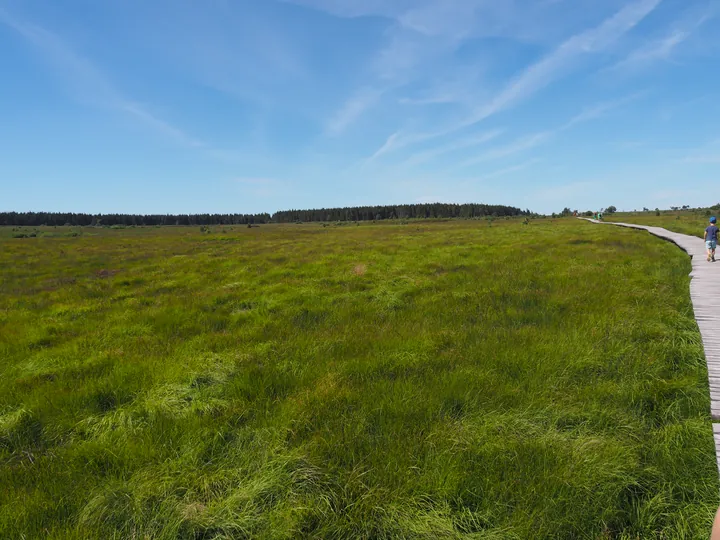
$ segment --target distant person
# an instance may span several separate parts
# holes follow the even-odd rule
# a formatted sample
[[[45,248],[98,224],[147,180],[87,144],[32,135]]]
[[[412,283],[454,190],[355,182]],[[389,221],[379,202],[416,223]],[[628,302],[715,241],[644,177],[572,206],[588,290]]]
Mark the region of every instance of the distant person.
[[[710,218],[710,225],[705,229],[704,238],[706,246],[707,252],[707,258],[708,262],[715,262],[715,252],[717,245],[718,233],[720,230],[716,225],[716,217],[714,216]]]

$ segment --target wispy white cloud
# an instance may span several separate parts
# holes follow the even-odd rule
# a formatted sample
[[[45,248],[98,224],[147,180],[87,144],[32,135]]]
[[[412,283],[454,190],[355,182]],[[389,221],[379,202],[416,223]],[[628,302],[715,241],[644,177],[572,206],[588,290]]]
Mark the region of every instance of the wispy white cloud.
[[[393,21],[386,31],[387,42],[364,68],[366,80],[373,81],[358,90],[328,122],[326,131],[330,136],[338,135],[393,89],[401,87],[420,77],[426,76],[427,72],[422,68],[452,53],[470,33],[475,23],[472,15],[481,2],[477,0],[463,0],[456,2],[449,2],[433,0],[417,1],[388,0],[381,2],[348,0],[336,2],[328,2],[324,0],[288,0],[293,3],[320,10],[342,17],[381,16]],[[382,90],[368,91],[370,85]]]
[[[470,137],[466,137],[448,144],[440,145],[424,151],[413,154],[403,162],[403,165],[410,166],[417,165],[438,157],[445,154],[455,152],[461,150],[483,145],[501,135],[504,131],[499,129],[490,131]]]
[[[364,161],[367,164],[371,164],[379,158],[392,152],[434,139],[449,133],[413,132],[400,130],[391,134],[377,151]]]
[[[336,136],[343,132],[361,116],[363,112],[378,102],[382,94],[382,91],[370,88],[363,88],[344,103],[340,110],[337,111],[327,124],[326,131],[329,135]]]
[[[208,147],[205,143],[191,136],[179,128],[153,114],[145,107],[123,95],[91,61],[76,52],[63,40],[57,35],[38,25],[20,20],[0,7],[0,22],[15,31],[40,52],[44,59],[57,74],[59,78],[72,94],[81,101],[90,105],[120,111],[138,120],[155,131],[185,146],[200,148]]]
[[[490,63],[488,59],[478,59],[467,65],[450,62],[446,67],[442,67],[438,70],[433,70],[433,75],[421,83],[421,87],[413,91],[405,90],[406,95],[398,100],[400,104],[420,107],[424,106],[449,105],[466,108],[471,107],[483,97],[479,94],[487,90],[489,77],[487,73]]]
[[[473,33],[476,23],[475,18],[482,5],[481,1],[461,1],[451,2],[438,2],[420,3],[398,17],[398,22],[405,27],[427,36],[452,36],[458,40]]]
[[[431,40],[426,37],[402,28],[394,28],[390,33],[389,42],[370,63],[370,75],[376,77],[385,82],[398,85],[405,84],[413,78],[413,73],[423,62],[428,60],[430,56],[438,56],[445,52],[447,44],[436,40]]]
[[[518,153],[532,149],[548,141],[557,132],[553,131],[545,131],[521,137],[510,143],[505,145],[493,148],[475,157],[463,161],[452,168],[462,168],[492,160],[508,157]]]
[[[436,95],[424,98],[400,98],[397,102],[406,105],[440,105],[444,103],[454,103],[458,100],[453,94],[437,94]]]
[[[391,18],[399,17],[404,11],[412,6],[414,2],[411,0],[285,0],[289,3],[296,4],[332,14],[339,17],[351,18],[367,16],[377,16]]]
[[[507,86],[488,104],[480,108],[472,118],[460,124],[459,128],[476,123],[527,98],[561,77],[582,56],[588,53],[601,51],[611,45],[619,38],[634,27],[656,8],[661,0],[639,0],[628,5],[597,27],[574,36],[563,43],[550,54],[525,70]]]
[[[457,96],[451,93],[439,93],[437,94],[423,98],[401,98],[397,101],[402,104],[411,105],[425,105],[446,104],[458,102]]]
[[[699,29],[702,25],[715,16],[718,4],[712,3],[701,13],[693,11],[675,23],[674,28],[663,38],[651,41],[634,50],[624,59],[610,67],[605,71],[632,70],[659,60],[669,60],[673,52]]]
[[[632,53],[624,60],[616,65],[616,68],[626,67],[641,62],[646,62],[658,59],[667,59],[675,48],[686,40],[691,35],[692,31],[682,30],[676,30],[666,37],[656,41],[643,48],[637,50]]]
[[[383,145],[371,156],[365,161],[371,162],[383,155],[398,147],[399,143],[396,141],[403,141],[403,133],[398,131],[392,134],[388,137]]]
[[[480,0],[459,0],[452,2],[441,0],[392,0],[382,1],[338,0],[286,0],[290,2],[343,17],[380,16],[393,22],[387,31],[388,42],[370,63],[367,78],[377,78],[383,86],[400,87],[418,79],[424,79],[447,61],[465,39],[480,36],[512,36],[526,33],[527,14],[534,21],[550,4],[540,6],[525,0],[503,3]],[[576,36],[561,46],[557,51],[526,71],[500,93],[489,99],[478,95],[478,89],[484,88],[478,79],[479,65],[467,66],[468,74],[449,84],[445,76],[425,95],[401,98],[404,104],[424,105],[455,103],[471,108],[470,114],[465,114],[462,121],[435,132],[416,135],[398,134],[393,137],[393,147],[384,144],[369,161],[390,151],[464,128],[508,107],[549,83],[570,56],[601,49],[618,33],[625,31],[635,23],[633,18],[641,17],[643,10],[649,11],[661,0],[638,0],[622,10],[599,27]],[[327,132],[335,136],[370,108],[378,99],[370,99],[364,90],[360,90],[330,121]]]
[[[596,11],[597,2],[593,0],[578,0],[571,2],[563,2],[555,0],[515,0],[507,1],[467,0],[282,0],[289,3],[324,12],[342,18],[358,18],[363,17],[384,18],[392,22],[398,27],[426,36],[462,39],[466,37],[500,37],[520,40],[525,42],[538,40],[544,42],[577,20],[585,18],[588,11]],[[622,4],[624,0],[607,0],[601,4],[611,8]]]
[[[452,171],[485,162],[509,157],[532,149],[549,142],[558,134],[572,128],[578,124],[600,118],[606,114],[646,95],[644,90],[612,101],[602,102],[586,108],[563,124],[554,129],[543,131],[522,136],[509,143],[492,148],[473,157],[459,162],[447,170]],[[503,130],[493,130],[475,136],[467,137],[413,154],[399,165],[401,169],[427,162],[444,154],[473,147],[482,145],[495,139],[505,132]],[[396,132],[390,136],[382,147],[372,156],[363,162],[364,166],[373,164],[379,157],[403,147],[433,140],[431,135],[422,133],[409,135],[401,132]]]
[[[452,2],[441,0],[286,0],[287,2],[307,7],[345,18],[370,17],[382,17],[393,21],[401,28],[431,37],[446,36],[462,37],[473,32],[478,18],[483,15],[488,19],[490,14],[499,11],[497,6],[482,0],[456,0]]]
[[[437,131],[424,133],[405,133],[398,131],[385,142],[382,147],[371,156],[370,161],[394,150],[433,138],[445,136],[478,123],[528,98],[568,73],[584,55],[600,52],[614,44],[617,40],[648,16],[659,4],[662,0],[636,0],[623,8],[594,28],[577,34],[566,40],[549,54],[524,70],[489,101],[474,108],[473,112],[463,119]]]
[[[464,181],[461,185],[464,185],[482,182],[500,177],[523,170],[541,161],[538,159],[533,159],[522,163],[496,170],[473,179]]]
[[[374,82],[375,90],[366,85],[358,90],[329,121],[326,132],[331,135],[338,135],[380,101],[382,96],[409,83],[417,77],[423,75],[419,67],[430,61],[431,57],[441,57],[454,47],[455,37],[451,40],[439,40],[418,34],[403,28],[394,28],[390,33],[389,43],[379,51],[366,68],[366,78]]]
[[[16,32],[39,51],[48,65],[54,69],[73,93],[85,101],[91,101],[107,106],[112,106],[122,101],[117,91],[87,59],[77,54],[63,41],[56,35],[37,25],[20,20],[14,17],[0,7],[0,22]]]
[[[620,107],[646,94],[645,92],[639,92],[616,100],[597,104],[582,111],[557,128],[523,136],[507,144],[493,148],[477,156],[459,163],[455,168],[462,168],[484,162],[508,157],[534,148],[548,142],[559,133],[569,130],[579,124],[599,118],[611,111]]]
[[[184,131],[152,114],[144,107],[135,103],[128,102],[124,103],[118,103],[117,107],[139,119],[147,125],[153,128],[158,132],[186,146],[198,148],[206,148],[207,146],[204,142],[189,135]]]
[[[577,124],[599,118],[612,111],[648,95],[650,91],[639,91],[615,100],[603,102],[586,108],[563,125],[559,130],[564,130],[569,129]]]

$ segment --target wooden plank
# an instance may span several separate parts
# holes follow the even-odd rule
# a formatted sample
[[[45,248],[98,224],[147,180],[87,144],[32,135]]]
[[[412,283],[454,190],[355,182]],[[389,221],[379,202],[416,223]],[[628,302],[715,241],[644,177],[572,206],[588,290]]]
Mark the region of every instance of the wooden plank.
[[[713,434],[715,445],[717,466],[720,475],[720,335],[716,330],[720,325],[720,257],[717,267],[706,260],[706,251],[704,241],[700,238],[670,231],[664,228],[613,222],[607,224],[637,229],[645,230],[654,235],[672,242],[687,253],[691,258],[692,265],[690,291],[694,314],[700,332],[708,370],[710,395],[710,406],[713,423]],[[593,219],[580,218],[594,223],[606,224]]]

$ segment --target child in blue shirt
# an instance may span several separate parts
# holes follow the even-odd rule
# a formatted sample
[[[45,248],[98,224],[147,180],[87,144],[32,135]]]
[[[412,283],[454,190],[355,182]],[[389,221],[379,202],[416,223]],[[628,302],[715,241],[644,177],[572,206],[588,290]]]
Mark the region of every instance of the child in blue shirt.
[[[708,262],[715,262],[715,252],[717,245],[718,233],[720,230],[716,225],[716,219],[714,216],[710,218],[710,225],[706,228],[704,236],[707,252],[707,258]]]

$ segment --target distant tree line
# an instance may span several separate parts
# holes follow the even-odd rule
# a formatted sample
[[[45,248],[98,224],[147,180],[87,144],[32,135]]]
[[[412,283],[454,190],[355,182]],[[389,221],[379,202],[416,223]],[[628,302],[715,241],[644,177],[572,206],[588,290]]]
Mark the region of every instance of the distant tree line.
[[[232,225],[261,224],[273,222],[280,223],[326,221],[364,221],[396,219],[462,218],[466,219],[489,216],[500,217],[509,216],[532,215],[530,211],[502,205],[472,204],[451,204],[436,203],[426,204],[332,208],[281,211],[274,214],[201,214],[162,215],[60,213],[48,212],[0,212],[0,226],[61,226],[65,225],[80,226],[111,226],[115,225],[132,226],[179,225]]]
[[[306,210],[292,210],[276,212],[272,217],[272,221],[283,223],[302,221],[302,222],[325,221],[365,221],[395,219],[463,218],[468,219],[473,218],[491,216],[499,217],[510,216],[531,215],[531,211],[502,205],[472,204],[455,204],[434,203],[430,204],[420,204],[331,208],[326,208]]]
[[[117,225],[132,226],[177,225],[210,225],[259,224],[271,222],[271,217],[268,213],[251,215],[240,214],[152,215],[117,214],[52,213],[48,212],[2,212],[0,216],[0,225],[27,226],[38,226],[42,225],[53,226],[71,225],[76,226],[110,226]]]

